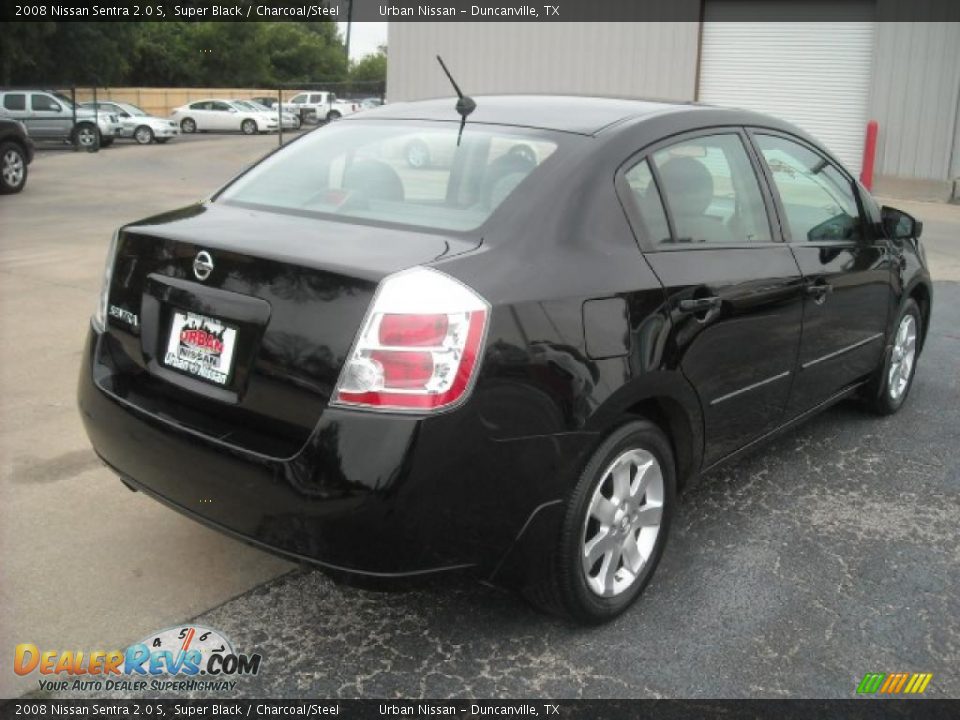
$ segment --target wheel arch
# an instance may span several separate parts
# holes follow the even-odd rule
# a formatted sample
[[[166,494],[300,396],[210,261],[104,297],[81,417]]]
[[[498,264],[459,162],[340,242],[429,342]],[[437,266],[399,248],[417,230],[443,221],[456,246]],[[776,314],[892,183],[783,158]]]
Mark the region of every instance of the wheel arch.
[[[677,484],[677,490],[681,491],[695,479],[702,465],[704,436],[702,414],[697,396],[686,380],[670,372],[657,372],[625,386],[607,400],[588,424],[604,438],[617,427],[633,419],[643,418],[653,423],[667,436],[675,457]]]
[[[918,351],[922,351],[928,331],[932,309],[932,290],[926,282],[922,280],[917,280],[913,285],[908,288],[906,295],[906,299],[912,299],[916,302],[920,309],[921,315],[921,334]]]

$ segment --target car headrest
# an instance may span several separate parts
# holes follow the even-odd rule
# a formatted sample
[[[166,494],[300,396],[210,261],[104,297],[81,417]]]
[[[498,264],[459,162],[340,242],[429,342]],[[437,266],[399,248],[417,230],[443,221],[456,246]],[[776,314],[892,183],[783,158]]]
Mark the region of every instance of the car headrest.
[[[344,173],[342,184],[343,189],[360,192],[368,199],[395,201],[403,201],[405,197],[403,184],[397,172],[386,163],[375,160],[360,160],[349,165]]]
[[[680,215],[691,216],[703,215],[713,199],[714,189],[712,177],[705,165],[697,159],[688,157],[675,157],[667,161],[659,170],[672,211]]]

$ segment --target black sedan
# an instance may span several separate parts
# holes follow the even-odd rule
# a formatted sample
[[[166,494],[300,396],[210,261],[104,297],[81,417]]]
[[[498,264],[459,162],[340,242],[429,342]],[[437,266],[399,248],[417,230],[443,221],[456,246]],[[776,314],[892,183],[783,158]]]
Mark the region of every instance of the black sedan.
[[[520,590],[537,604],[590,624],[617,616],[642,592],[661,557],[678,494],[704,472],[845,398],[856,397],[875,413],[894,414],[906,400],[931,316],[931,283],[919,237],[922,224],[900,211],[880,206],[818,142],[787,123],[753,113],[694,105],[592,98],[480,97],[462,128],[454,99],[392,105],[351,116],[286,145],[201,203],[125,226],[114,236],[80,374],[79,405],[93,447],[125,483],[212,527],[344,576],[408,577],[458,570]],[[450,154],[443,167],[410,168],[402,152],[414,139]]]

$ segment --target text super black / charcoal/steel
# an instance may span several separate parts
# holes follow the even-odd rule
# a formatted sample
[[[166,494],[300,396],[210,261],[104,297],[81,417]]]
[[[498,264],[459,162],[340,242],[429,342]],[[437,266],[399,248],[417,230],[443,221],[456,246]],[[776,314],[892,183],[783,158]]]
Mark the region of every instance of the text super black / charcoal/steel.
[[[917,220],[877,203],[816,141],[786,123],[753,113],[694,105],[577,97],[480,96],[461,133],[454,99],[390,105],[350,116],[290,143],[201,203],[125,226],[114,236],[81,370],[78,405],[95,451],[129,484],[195,519],[276,552],[313,562],[343,576],[405,577],[459,570],[521,591],[538,605],[590,624],[610,619],[628,607],[649,581],[663,549],[678,496],[698,475],[844,398],[857,397],[874,413],[893,414],[908,396],[929,321],[933,298]]]

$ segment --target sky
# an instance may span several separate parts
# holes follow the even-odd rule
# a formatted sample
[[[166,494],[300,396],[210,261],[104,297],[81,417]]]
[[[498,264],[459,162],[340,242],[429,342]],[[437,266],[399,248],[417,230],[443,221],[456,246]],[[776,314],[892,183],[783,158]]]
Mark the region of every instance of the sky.
[[[359,59],[368,54],[375,53],[379,45],[386,43],[387,39],[387,22],[353,22],[352,26],[350,52],[350,58],[354,60]],[[346,37],[347,22],[339,22],[338,24],[341,34]]]

